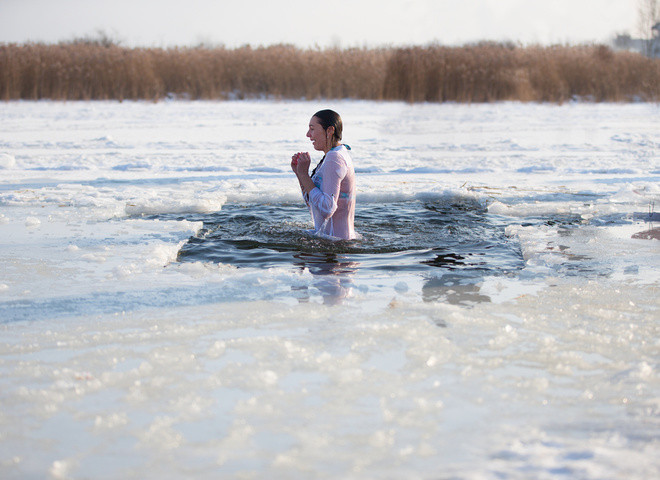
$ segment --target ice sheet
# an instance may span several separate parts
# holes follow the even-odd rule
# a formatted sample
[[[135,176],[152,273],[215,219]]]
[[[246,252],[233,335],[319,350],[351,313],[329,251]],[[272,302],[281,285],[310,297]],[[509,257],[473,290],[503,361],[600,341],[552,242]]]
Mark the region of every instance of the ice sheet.
[[[6,102],[0,112],[0,417],[0,475],[4,478],[436,478],[654,478],[660,474],[658,340],[660,249],[652,214],[660,203],[660,108],[650,104],[532,104],[446,105],[363,102],[170,102]],[[373,270],[333,277],[309,270],[241,268],[225,264],[176,262],[177,250],[204,227],[194,216],[222,209],[227,203],[253,206],[302,202],[288,165],[291,153],[310,149],[304,135],[310,114],[328,105],[341,113],[358,172],[358,204],[425,202],[480,205],[492,216],[507,222],[506,235],[520,246],[522,268],[508,275],[456,277],[441,268],[425,274]]]

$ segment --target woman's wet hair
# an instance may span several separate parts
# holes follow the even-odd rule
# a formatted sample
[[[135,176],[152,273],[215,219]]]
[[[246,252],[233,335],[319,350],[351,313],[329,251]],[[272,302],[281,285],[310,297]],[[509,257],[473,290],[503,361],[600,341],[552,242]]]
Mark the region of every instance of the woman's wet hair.
[[[327,130],[330,126],[334,127],[334,133],[332,139],[332,145],[338,144],[342,138],[343,124],[340,115],[336,112],[329,109],[317,111],[314,115],[319,121],[324,130]]]

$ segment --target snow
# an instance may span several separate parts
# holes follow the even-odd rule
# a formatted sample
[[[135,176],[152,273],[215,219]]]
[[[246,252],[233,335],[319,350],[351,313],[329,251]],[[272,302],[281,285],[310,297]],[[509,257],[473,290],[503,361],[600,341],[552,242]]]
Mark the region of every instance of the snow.
[[[218,211],[228,204],[301,203],[299,189],[288,167],[291,153],[310,149],[304,134],[310,114],[326,105],[303,101],[169,102],[11,102],[0,109],[0,403],[0,477],[5,478],[431,478],[437,476],[463,478],[654,478],[660,474],[658,339],[660,242],[633,236],[658,226],[645,220],[660,203],[660,107],[652,104],[537,104],[439,105],[343,101],[329,105],[341,113],[358,172],[358,204],[424,201],[445,201],[479,205],[507,221],[506,236],[521,247],[522,269],[507,275],[452,279],[440,268],[429,274],[376,271],[335,278],[285,267],[261,269],[206,262],[177,263],[177,251],[204,226],[194,215]]]

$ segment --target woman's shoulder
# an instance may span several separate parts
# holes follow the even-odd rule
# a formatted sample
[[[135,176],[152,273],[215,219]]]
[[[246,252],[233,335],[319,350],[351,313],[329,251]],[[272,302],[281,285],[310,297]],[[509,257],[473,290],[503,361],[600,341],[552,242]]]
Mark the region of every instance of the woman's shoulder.
[[[336,147],[329,151],[326,155],[326,160],[330,160],[336,162],[347,163],[351,161],[350,151],[349,153],[350,148],[346,145],[341,145]]]
[[[325,171],[328,172],[332,171],[342,179],[349,171],[352,171],[352,159],[351,159],[347,149],[343,148],[335,148],[327,153],[323,166]]]

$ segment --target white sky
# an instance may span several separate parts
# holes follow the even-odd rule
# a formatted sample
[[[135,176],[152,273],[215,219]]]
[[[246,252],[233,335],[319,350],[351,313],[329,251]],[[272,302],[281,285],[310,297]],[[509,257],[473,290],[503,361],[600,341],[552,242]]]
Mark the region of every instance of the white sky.
[[[187,46],[201,43],[220,44],[232,47],[248,44],[255,46],[279,43],[290,43],[303,47],[339,45],[343,47],[424,44],[435,41],[450,45],[486,40],[508,40],[529,44],[608,42],[617,33],[636,33],[638,0],[0,0],[0,42],[56,42],[94,34],[101,29],[125,46]]]

